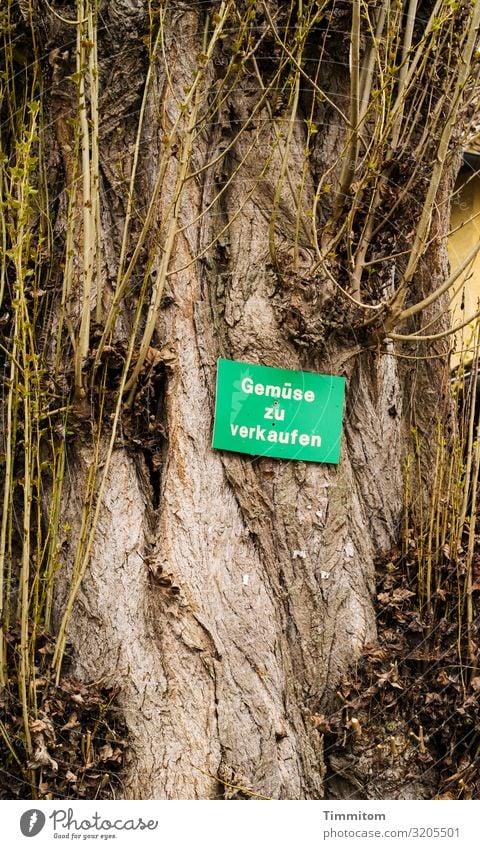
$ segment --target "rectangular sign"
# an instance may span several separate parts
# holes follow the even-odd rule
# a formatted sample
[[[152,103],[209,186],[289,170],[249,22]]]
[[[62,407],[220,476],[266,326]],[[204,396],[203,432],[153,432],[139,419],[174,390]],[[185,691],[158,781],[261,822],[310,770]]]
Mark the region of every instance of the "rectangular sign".
[[[260,366],[220,358],[218,363],[216,401],[213,448],[270,457],[335,464],[339,462],[345,385],[345,378],[341,377]]]

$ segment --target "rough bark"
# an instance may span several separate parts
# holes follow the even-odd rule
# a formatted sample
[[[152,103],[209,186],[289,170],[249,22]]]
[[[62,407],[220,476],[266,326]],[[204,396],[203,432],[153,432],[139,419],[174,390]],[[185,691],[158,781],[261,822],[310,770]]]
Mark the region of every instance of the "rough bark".
[[[142,451],[117,438],[91,558],[68,631],[73,672],[89,681],[104,677],[119,684],[133,748],[124,795],[139,798],[244,798],[241,788],[269,798],[316,799],[324,794],[325,760],[321,735],[310,718],[331,704],[338,682],[366,643],[375,640],[374,560],[397,542],[404,505],[403,465],[409,442],[411,411],[428,391],[441,398],[445,370],[435,361],[422,365],[399,361],[392,347],[356,351],[350,332],[325,333],[332,310],[328,286],[304,285],[296,274],[280,276],[272,265],[268,242],[269,210],[282,164],[277,151],[250,198],[251,184],[271,146],[275,123],[271,120],[255,142],[258,126],[268,115],[265,108],[213,174],[191,181],[183,198],[173,264],[183,269],[170,278],[156,326],[155,349],[170,352],[153,416],[160,416],[165,430],[160,464],[152,472]],[[339,467],[246,457],[211,450],[216,360],[218,356],[348,377],[342,457]],[[113,290],[126,202],[122,175],[129,174],[146,63],[140,40],[146,31],[144,2],[116,1],[102,4],[103,33],[100,38],[102,270],[106,292]],[[162,145],[162,121],[172,121],[176,107],[160,60],[148,99],[135,200],[141,217],[154,184]],[[177,3],[167,22],[166,47],[170,76],[178,92],[191,82],[201,44],[202,22],[198,4]],[[65,212],[62,188],[68,176],[72,138],[66,119],[74,107],[60,68],[54,67],[60,77],[44,95],[50,120],[51,180],[60,197],[55,230],[61,239]],[[69,525],[55,605],[60,618],[69,583],[69,540],[74,539],[83,500],[83,485],[92,457],[89,434],[79,427],[70,455],[63,514]],[[245,78],[197,141],[192,162],[199,169],[214,157],[249,112],[254,81]],[[342,143],[342,132],[327,107],[307,182],[336,155]],[[295,233],[289,191],[283,190],[276,227],[281,262],[286,272]],[[291,180],[296,184],[303,168],[304,125],[301,113],[296,121],[290,157]],[[253,143],[246,165],[204,220],[193,222]],[[178,163],[173,152],[151,232],[169,205]],[[62,49],[67,36],[63,25],[46,15],[44,40],[47,50]],[[430,247],[428,264],[438,282],[447,270],[441,241]],[[335,76],[325,71],[332,99],[342,101],[348,68],[340,66]],[[436,400],[416,422],[427,433],[439,409]],[[395,795],[393,776],[379,774],[378,795]],[[231,227],[214,246],[194,261],[228,220]],[[124,337],[128,335],[136,297],[122,315]],[[348,787],[331,792],[351,794],[354,777]],[[403,795],[426,793],[418,786]],[[346,764],[331,765],[341,774]]]

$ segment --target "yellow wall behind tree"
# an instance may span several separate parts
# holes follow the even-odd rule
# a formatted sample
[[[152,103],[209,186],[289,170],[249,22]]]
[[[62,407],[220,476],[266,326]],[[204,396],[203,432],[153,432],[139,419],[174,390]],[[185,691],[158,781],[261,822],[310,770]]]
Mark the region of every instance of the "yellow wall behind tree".
[[[472,176],[472,172],[463,168],[456,187],[456,193],[453,199],[451,215],[451,227],[452,233],[448,241],[448,253],[452,272],[461,264],[465,257],[480,239],[480,179],[478,175]],[[453,325],[459,324],[478,311],[480,298],[480,252],[476,259],[463,275],[454,283],[454,289],[460,289],[454,298],[451,305]],[[473,323],[456,333],[452,365],[458,365],[461,350],[467,348],[466,360],[471,359],[471,342]],[[470,220],[475,214],[479,215],[474,221]]]

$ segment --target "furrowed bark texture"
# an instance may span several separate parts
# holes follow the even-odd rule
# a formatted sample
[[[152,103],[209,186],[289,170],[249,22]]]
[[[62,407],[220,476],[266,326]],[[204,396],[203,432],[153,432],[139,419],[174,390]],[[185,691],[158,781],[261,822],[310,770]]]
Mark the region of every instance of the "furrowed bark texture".
[[[242,789],[271,798],[316,799],[324,794],[325,760],[321,735],[311,721],[312,714],[326,709],[344,672],[376,633],[373,603],[375,558],[397,542],[403,506],[403,470],[412,406],[429,389],[441,396],[441,366],[401,365],[390,349],[355,351],[347,336],[323,333],[322,307],[332,293],[301,282],[298,275],[279,275],[272,264],[267,240],[270,209],[282,166],[281,148],[274,144],[281,123],[264,108],[216,167],[187,182],[181,198],[178,234],[170,267],[181,269],[168,279],[152,346],[170,351],[158,404],[150,413],[162,419],[165,429],[161,468],[151,475],[141,450],[133,451],[120,436],[116,443],[91,558],[68,631],[74,672],[87,680],[105,677],[121,685],[120,701],[127,718],[133,749],[124,795],[141,798],[249,798]],[[217,356],[274,366],[346,376],[348,386],[341,462],[338,467],[218,453],[211,446]],[[144,2],[116,1],[102,4],[100,45],[100,172],[104,286],[113,292],[138,113],[146,75],[146,58],[140,42],[147,26]],[[173,124],[178,109],[161,57],[156,64],[148,97],[138,170],[132,248],[153,189],[164,144],[165,126]],[[177,3],[167,19],[165,49],[172,86],[179,97],[194,75],[204,27],[199,4]],[[245,76],[194,142],[191,171],[202,168],[230,143],[258,94],[258,83]],[[45,95],[58,192],[66,178],[72,141],[66,120],[73,105],[62,79]],[[83,485],[92,457],[89,437],[80,429],[70,453],[63,515],[75,535],[83,501]],[[327,105],[306,185],[313,192],[313,172],[337,155],[344,137],[336,116]],[[281,195],[276,226],[279,264],[288,272],[296,227],[288,181]],[[171,203],[179,161],[173,149],[152,222],[152,234]],[[304,163],[304,124],[301,113],[295,123],[289,157],[290,180],[297,185]],[[332,98],[343,106],[349,57],[326,82]],[[47,51],[63,45],[67,37],[63,24],[50,17],[45,22]],[[70,580],[68,538],[55,602],[60,616]],[[204,219],[195,221],[245,156],[247,161]],[[446,263],[438,244],[429,249],[437,280],[445,273]],[[129,336],[135,302],[122,312],[123,337]],[[60,206],[56,228],[61,236],[64,211]],[[229,226],[211,248],[205,249],[228,222]],[[269,166],[262,172],[261,165],[273,150]],[[436,417],[435,403],[426,418]]]

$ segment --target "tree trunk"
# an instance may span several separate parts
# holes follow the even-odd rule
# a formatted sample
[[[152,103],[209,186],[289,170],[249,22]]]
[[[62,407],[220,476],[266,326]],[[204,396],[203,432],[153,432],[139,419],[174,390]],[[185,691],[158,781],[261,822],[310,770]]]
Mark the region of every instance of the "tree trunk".
[[[317,134],[306,140],[314,84],[300,77],[297,109],[291,120],[294,81],[290,88],[281,76],[260,105],[262,89],[253,65],[240,56],[243,71],[218,95],[233,48],[236,26],[233,12],[210,58],[198,59],[206,53],[221,3],[168,3],[152,16],[147,3],[128,0],[101,3],[98,17],[100,266],[103,316],[115,297],[135,143],[144,96],[126,267],[138,243],[141,246],[108,347],[109,365],[104,371],[110,401],[118,386],[117,359],[123,362],[134,329],[135,311],[144,284],[148,296],[137,326],[137,340],[144,328],[166,258],[169,222],[176,217],[169,270],[144,365],[139,360],[138,392],[123,409],[109,456],[114,406],[107,400],[98,446],[99,512],[88,563],[67,625],[69,671],[87,682],[101,679],[120,686],[119,703],[130,731],[130,759],[123,794],[129,798],[187,799],[248,798],[317,799],[325,796],[323,736],[313,718],[334,705],[339,682],[375,635],[375,561],[398,543],[405,509],[404,477],[406,455],[412,452],[411,426],[422,445],[423,485],[429,486],[437,418],[444,418],[448,369],[443,357],[428,360],[401,358],[416,349],[358,330],[359,309],[339,293],[321,268],[314,273],[312,222],[301,210],[310,208],[319,179],[332,167],[331,184],[339,181],[347,129],[338,116],[350,97],[349,42],[351,3],[309,38],[306,53],[316,70],[309,77],[328,95],[314,107]],[[347,377],[342,454],[339,466],[278,460],[212,450],[217,357]],[[69,75],[75,74],[75,31],[43,6],[41,23],[34,22],[47,59],[42,62],[47,174],[57,255],[51,260],[58,308],[68,213],[66,188],[77,174],[77,202],[86,203],[76,153],[78,90]],[[77,392],[67,437],[67,467],[60,511],[64,528],[61,568],[55,579],[54,626],[60,629],[70,586],[98,432],[99,382],[84,400]],[[435,234],[412,283],[409,304],[431,292],[446,278],[445,237],[454,164],[443,172],[429,235]],[[429,795],[434,774],[406,776],[400,766],[394,782],[380,771],[374,795]],[[79,321],[85,231],[80,212],[74,226],[73,284],[68,301],[68,321]],[[267,34],[256,52],[259,75],[268,81],[275,73],[275,39],[268,35],[270,22],[257,8],[257,37]],[[412,237],[412,204],[398,206],[394,226],[386,223],[381,233],[396,233],[398,253]],[[266,4],[282,32],[301,29],[294,3],[287,22],[281,4]],[[331,769],[341,777],[329,783],[328,794],[361,794],[361,777],[346,787],[338,759]],[[204,76],[197,102],[194,94],[179,136],[173,131],[200,67]],[[103,318],[95,325],[97,271],[94,273],[90,366],[98,348]],[[403,274],[403,257],[383,266],[380,278],[383,287]],[[332,190],[326,185],[317,212],[322,226],[328,230]],[[161,20],[162,41],[149,70],[149,52]],[[83,5],[59,7],[63,18],[76,17]],[[421,315],[424,326],[439,311],[436,303]],[[428,353],[441,355],[448,343],[441,339]],[[52,332],[47,357],[53,362],[57,348]],[[272,208],[276,254],[271,257]],[[303,197],[295,204],[298,185],[303,182]],[[102,469],[106,469],[105,485],[99,493]],[[192,102],[197,110],[188,129]],[[433,324],[438,333],[448,320]],[[186,180],[181,175],[184,160],[188,169]]]

